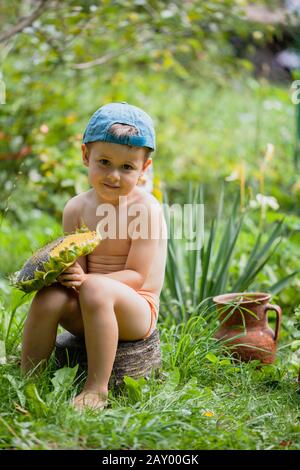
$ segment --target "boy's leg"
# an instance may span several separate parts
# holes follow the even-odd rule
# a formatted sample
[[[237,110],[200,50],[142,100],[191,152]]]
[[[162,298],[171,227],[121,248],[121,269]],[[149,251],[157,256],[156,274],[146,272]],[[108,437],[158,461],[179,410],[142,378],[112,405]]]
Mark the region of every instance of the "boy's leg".
[[[144,337],[148,330],[151,322],[151,312],[147,301],[143,298],[133,289],[118,281],[100,275],[94,274],[80,286],[79,297],[84,328],[88,360],[88,377],[83,391],[75,400],[75,406],[80,408],[86,404],[94,406],[101,406],[106,400],[108,393],[108,385],[114,362],[119,339],[124,340],[136,340]]]
[[[24,327],[22,347],[21,367],[22,373],[26,373],[35,367],[41,361],[45,362],[50,356],[54,347],[56,338],[58,324],[66,325],[71,332],[75,334],[83,334],[83,326],[78,298],[78,294],[72,289],[67,288],[59,284],[54,284],[40,290],[33,299]]]

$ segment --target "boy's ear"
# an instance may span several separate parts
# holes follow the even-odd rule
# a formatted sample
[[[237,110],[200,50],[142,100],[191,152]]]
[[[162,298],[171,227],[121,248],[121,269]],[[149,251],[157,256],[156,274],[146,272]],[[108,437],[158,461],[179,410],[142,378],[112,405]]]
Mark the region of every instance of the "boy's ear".
[[[152,158],[148,158],[144,164],[143,169],[143,171],[147,171],[146,170],[152,163]]]
[[[82,153],[82,157],[83,163],[85,166],[89,166],[89,154],[87,146],[84,144],[81,145]]]

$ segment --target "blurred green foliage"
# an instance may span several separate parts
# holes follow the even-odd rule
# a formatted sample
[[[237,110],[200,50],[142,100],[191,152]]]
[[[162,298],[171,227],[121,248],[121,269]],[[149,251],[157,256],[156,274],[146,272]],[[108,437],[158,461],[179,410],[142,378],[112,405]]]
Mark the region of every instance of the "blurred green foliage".
[[[81,143],[82,133],[91,114],[103,103],[116,100],[127,101],[142,107],[154,117],[157,132],[158,148],[153,156],[155,173],[165,185],[172,190],[174,199],[182,199],[181,182],[190,180],[207,184],[212,200],[216,200],[216,184],[227,178],[228,191],[236,191],[240,184],[239,174],[241,162],[245,165],[245,191],[254,196],[261,191],[262,165],[268,142],[275,146],[274,155],[264,171],[265,193],[274,196],[278,201],[282,210],[298,212],[300,197],[300,182],[293,163],[294,109],[285,88],[249,79],[243,83],[237,81],[223,86],[199,80],[198,85],[182,87],[175,79],[171,81],[163,74],[145,72],[142,77],[133,71],[127,74],[117,73],[114,82],[100,86],[96,76],[87,88],[85,83],[68,87],[64,94],[62,81],[56,83],[51,102],[44,106],[41,101],[39,120],[32,127],[26,145],[31,147],[31,153],[16,160],[1,161],[2,211],[7,206],[7,197],[11,194],[8,213],[18,218],[27,217],[29,207],[37,207],[50,213],[59,219],[64,205],[68,198],[88,188],[86,170],[81,161]],[[6,145],[8,154],[21,136],[8,134],[7,140],[2,139],[2,146]],[[8,114],[11,104],[2,106]],[[5,126],[6,132],[17,132]]]
[[[90,115],[104,102],[124,100],[145,108],[155,118],[158,135],[159,150],[156,155],[157,167],[162,179],[172,182],[197,177],[207,159],[215,159],[220,152],[218,136],[223,141],[222,130],[228,119],[225,109],[232,99],[232,94],[223,94],[222,87],[228,87],[228,80],[241,78],[251,70],[251,64],[236,56],[232,41],[233,37],[247,38],[253,31],[253,24],[245,20],[244,7],[248,2],[237,0],[186,1],[166,0],[105,1],[99,2],[69,0],[61,3],[45,0],[40,2],[3,1],[0,5],[0,15],[4,21],[5,27],[0,35],[1,70],[6,87],[6,105],[1,107],[0,122],[0,154],[2,198],[1,209],[5,211],[9,197],[16,187],[23,199],[24,191],[31,194],[25,197],[24,205],[37,206],[59,218],[65,202],[69,197],[87,188],[84,170],[80,162],[80,148],[81,136]],[[273,26],[255,25],[265,40],[276,32]],[[228,142],[222,153],[226,159],[232,160],[232,148]],[[17,27],[38,10],[38,15],[22,29]],[[19,202],[13,216],[20,218],[24,208]],[[207,130],[213,133],[214,138],[207,141]],[[19,30],[18,34],[12,35],[13,28]],[[238,157],[244,154],[238,148]]]
[[[299,249],[299,225],[300,179],[294,167],[295,110],[286,85],[272,84],[263,79],[251,78],[252,64],[236,54],[233,38],[263,45],[281,32],[273,26],[251,23],[245,17],[244,8],[249,2],[236,0],[218,1],[103,1],[69,1],[57,3],[50,1],[40,1],[42,13],[16,35],[8,37],[10,30],[35,10],[37,2],[1,1],[0,12],[5,26],[0,34],[1,71],[6,85],[6,104],[0,106],[0,180],[1,188],[0,211],[8,225],[2,224],[6,272],[17,263],[18,256],[7,252],[7,230],[23,233],[40,221],[41,232],[48,223],[48,230],[60,223],[63,207],[69,198],[89,187],[84,166],[81,161],[81,146],[82,134],[90,116],[102,104],[112,101],[126,101],[144,108],[155,120],[158,148],[154,155],[154,173],[163,188],[167,188],[170,202],[185,202],[186,194],[182,184],[188,181],[205,184],[206,223],[214,216],[221,183],[226,185],[226,202],[240,190],[242,205],[253,203],[246,231],[241,234],[231,269],[241,270],[244,258],[257,234],[256,222],[267,231],[269,224],[285,216],[286,238],[285,249],[278,251],[264,273],[258,275],[258,282],[270,286],[297,268],[295,263]],[[263,207],[256,199],[260,193],[267,197],[273,196],[279,208]],[[289,303],[298,281],[294,280],[285,300]],[[29,239],[26,248],[18,245],[18,254],[31,251]],[[266,157],[269,143],[274,145],[274,155]]]

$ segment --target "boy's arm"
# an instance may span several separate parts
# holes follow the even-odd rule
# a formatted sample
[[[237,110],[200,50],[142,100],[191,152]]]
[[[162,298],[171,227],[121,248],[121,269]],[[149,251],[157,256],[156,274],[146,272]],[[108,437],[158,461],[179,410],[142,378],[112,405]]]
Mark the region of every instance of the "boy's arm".
[[[103,275],[105,276],[117,280],[138,291],[143,285],[154,258],[155,249],[158,243],[158,240],[133,240],[124,270]]]
[[[152,264],[159,241],[161,226],[161,211],[160,206],[151,206],[147,222],[148,222],[148,239],[139,238],[131,240],[131,247],[129,252],[124,270],[103,275],[105,276],[117,280],[137,290],[142,287]],[[152,220],[152,226],[151,223],[151,218]]]
[[[62,223],[64,232],[66,233],[70,233],[75,231],[76,229],[80,227],[80,225],[78,221],[78,206],[79,202],[74,200],[74,198],[69,201],[68,202],[65,207],[63,213]],[[85,272],[87,272],[86,260],[86,256],[82,256],[77,259],[77,261]]]

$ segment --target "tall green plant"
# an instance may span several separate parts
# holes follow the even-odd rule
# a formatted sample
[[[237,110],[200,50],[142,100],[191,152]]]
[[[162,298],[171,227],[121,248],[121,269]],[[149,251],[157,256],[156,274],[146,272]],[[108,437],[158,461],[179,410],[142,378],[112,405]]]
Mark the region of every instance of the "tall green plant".
[[[195,250],[187,249],[188,238],[183,230],[183,238],[179,240],[174,235],[174,219],[168,216],[166,209],[168,205],[168,195],[164,194],[164,206],[168,231],[168,254],[164,287],[161,297],[167,311],[171,312],[179,321],[185,321],[207,301],[216,295],[228,292],[243,292],[250,288],[260,272],[269,261],[280,243],[283,229],[283,220],[275,222],[270,229],[267,239],[263,242],[263,234],[259,228],[254,245],[248,257],[242,272],[235,276],[231,269],[237,258],[237,245],[243,226],[246,213],[239,210],[239,193],[235,199],[230,212],[225,221],[223,215],[224,199],[222,190],[220,197],[217,214],[212,220],[208,231],[199,247]],[[196,189],[189,188],[186,199],[188,204],[204,204],[203,190],[201,186]],[[295,271],[267,289],[270,293],[275,294],[281,291],[298,271]],[[191,222],[194,232],[196,228],[196,217],[191,217],[195,220]]]

